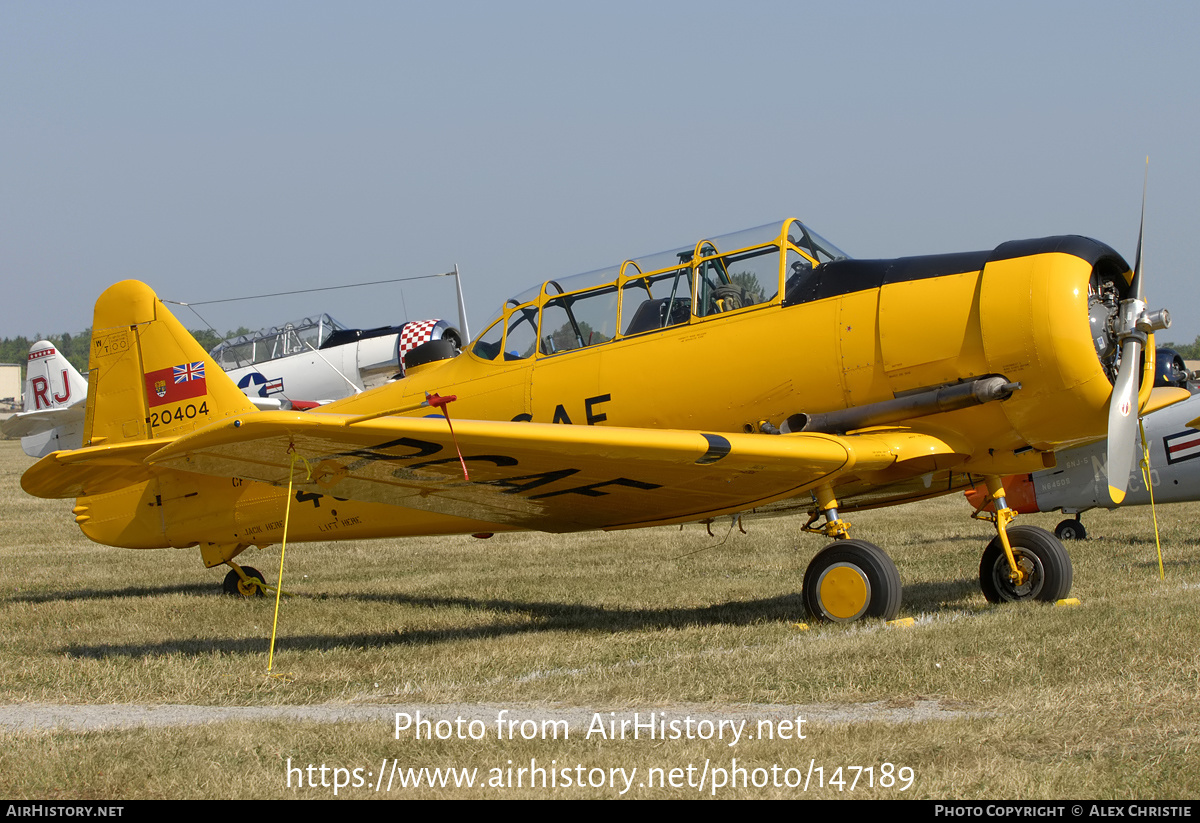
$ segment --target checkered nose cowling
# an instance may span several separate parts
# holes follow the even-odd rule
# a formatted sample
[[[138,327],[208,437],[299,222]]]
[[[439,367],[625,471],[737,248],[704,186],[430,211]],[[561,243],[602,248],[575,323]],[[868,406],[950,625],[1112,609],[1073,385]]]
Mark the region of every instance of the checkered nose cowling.
[[[403,326],[398,339],[398,360],[402,375],[404,372],[404,358],[407,353],[418,346],[433,339],[434,328],[440,321],[436,319],[413,321],[407,323]]]
[[[429,319],[427,320],[411,321],[403,325],[397,340],[397,359],[400,365],[401,374],[406,374],[405,358],[408,353],[420,346],[433,340],[448,340],[453,343],[456,350],[462,343],[460,333],[443,319]]]

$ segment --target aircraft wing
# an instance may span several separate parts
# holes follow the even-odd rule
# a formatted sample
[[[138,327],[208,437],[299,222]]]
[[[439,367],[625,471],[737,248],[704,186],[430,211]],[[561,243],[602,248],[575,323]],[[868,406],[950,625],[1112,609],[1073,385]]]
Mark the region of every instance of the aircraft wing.
[[[25,437],[48,431],[55,428],[84,422],[85,414],[85,406],[81,403],[73,406],[52,408],[18,413],[0,423],[0,430],[9,437]]]
[[[144,459],[151,466],[287,486],[290,470],[297,488],[341,497],[449,514],[513,527],[557,532],[683,522],[747,510],[758,505],[807,492],[819,484],[850,473],[880,471],[908,459],[954,454],[953,447],[935,436],[904,430],[886,430],[842,437],[815,433],[771,435],[481,421],[453,421],[453,436],[445,418],[386,417],[350,423],[356,418],[338,414],[263,412],[217,423],[173,441]]]

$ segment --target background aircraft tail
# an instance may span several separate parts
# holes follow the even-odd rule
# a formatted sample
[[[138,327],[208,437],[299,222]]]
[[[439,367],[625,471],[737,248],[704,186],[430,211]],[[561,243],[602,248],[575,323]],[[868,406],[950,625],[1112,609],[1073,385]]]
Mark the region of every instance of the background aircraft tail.
[[[253,405],[224,373],[147,285],[130,279],[111,286],[96,301],[89,364],[89,387],[83,445],[115,445],[151,439],[174,438],[225,417],[255,410]]]
[[[3,432],[10,436],[21,437],[23,450],[31,457],[41,457],[54,451],[77,449],[82,445],[87,382],[61,352],[51,342],[43,340],[34,344],[29,350],[24,389],[23,411],[3,422]]]

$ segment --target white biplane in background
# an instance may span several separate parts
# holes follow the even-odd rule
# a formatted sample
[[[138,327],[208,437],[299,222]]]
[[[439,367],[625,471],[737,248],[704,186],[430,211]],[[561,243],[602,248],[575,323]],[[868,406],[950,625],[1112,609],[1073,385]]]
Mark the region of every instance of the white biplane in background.
[[[406,356],[416,348],[432,341],[444,341],[457,353],[469,334],[458,266],[442,274],[403,279],[454,277],[459,320],[457,329],[442,319],[408,321],[400,325],[366,329],[350,329],[324,314],[222,341],[209,352],[218,366],[228,373],[240,389],[261,409],[307,409],[359,393],[405,375]]]

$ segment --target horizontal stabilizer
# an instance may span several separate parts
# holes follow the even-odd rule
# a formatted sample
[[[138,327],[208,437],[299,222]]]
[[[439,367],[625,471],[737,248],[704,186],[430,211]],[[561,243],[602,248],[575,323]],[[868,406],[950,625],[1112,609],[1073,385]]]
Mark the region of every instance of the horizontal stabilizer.
[[[83,405],[55,408],[18,413],[0,423],[0,430],[9,437],[26,437],[46,432],[56,428],[71,425],[80,425],[84,422],[85,412]]]
[[[34,496],[53,499],[73,498],[119,490],[150,478],[154,472],[145,462],[145,458],[162,447],[163,442],[144,441],[135,443],[89,447],[69,451],[58,451],[44,457],[26,471],[21,479],[22,489]]]

